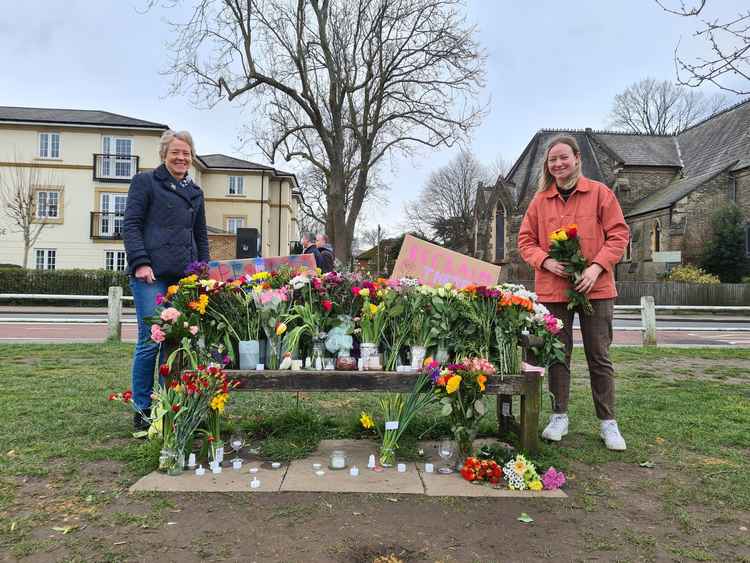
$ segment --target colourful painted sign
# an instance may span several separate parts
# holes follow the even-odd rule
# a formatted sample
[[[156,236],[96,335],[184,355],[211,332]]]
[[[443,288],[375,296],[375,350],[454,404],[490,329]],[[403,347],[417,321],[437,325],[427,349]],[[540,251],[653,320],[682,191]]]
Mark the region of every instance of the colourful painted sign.
[[[246,274],[251,275],[257,272],[264,271],[270,272],[277,269],[283,265],[289,266],[292,270],[307,270],[314,271],[316,267],[314,256],[311,254],[302,254],[289,256],[226,260],[220,261],[211,261],[208,263],[209,271],[209,277],[216,280],[225,281],[243,276]]]
[[[488,286],[498,284],[501,267],[440,247],[409,235],[406,235],[391,277],[396,278],[409,277],[418,278],[422,283],[433,286],[451,283],[460,288],[473,284]]]

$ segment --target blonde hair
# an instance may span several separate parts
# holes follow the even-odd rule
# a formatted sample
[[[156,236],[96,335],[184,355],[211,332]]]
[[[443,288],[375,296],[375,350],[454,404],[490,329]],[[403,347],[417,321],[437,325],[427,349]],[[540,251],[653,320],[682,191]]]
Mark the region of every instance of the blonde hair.
[[[190,146],[191,154],[191,158],[194,160],[196,156],[194,142],[191,134],[185,130],[176,132],[172,130],[167,130],[162,135],[159,142],[159,155],[162,161],[165,161],[167,152],[170,144],[176,139],[178,139],[186,143]]]
[[[577,141],[572,136],[562,135],[553,138],[547,146],[542,164],[542,169],[539,177],[537,191],[542,192],[549,188],[555,181],[548,167],[548,160],[550,151],[555,145],[562,144],[568,145],[572,149],[573,153],[578,159],[578,164],[568,180],[563,188],[570,188],[576,184],[581,175],[581,169],[582,165],[580,151]]]

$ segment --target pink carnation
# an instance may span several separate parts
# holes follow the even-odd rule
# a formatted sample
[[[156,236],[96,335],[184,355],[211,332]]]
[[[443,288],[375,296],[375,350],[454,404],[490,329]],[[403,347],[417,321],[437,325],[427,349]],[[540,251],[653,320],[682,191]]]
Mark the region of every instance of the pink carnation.
[[[546,328],[549,332],[553,334],[557,334],[560,329],[558,326],[558,319],[554,315],[550,314],[545,314],[544,319]]]
[[[544,474],[541,478],[542,483],[545,490],[554,490],[558,489],[563,486],[566,482],[565,476],[563,472],[558,472],[555,468],[551,466]]]
[[[192,325],[189,328],[189,332],[194,336],[198,333],[199,329],[198,326]]]
[[[160,343],[164,341],[166,336],[164,332],[158,324],[152,324],[151,327],[151,338],[155,343]]]
[[[170,307],[161,312],[160,317],[163,321],[173,323],[181,316],[181,312],[174,307]]]
[[[157,305],[161,305],[164,303],[165,299],[163,294],[159,293],[158,293],[155,300],[156,304]]]

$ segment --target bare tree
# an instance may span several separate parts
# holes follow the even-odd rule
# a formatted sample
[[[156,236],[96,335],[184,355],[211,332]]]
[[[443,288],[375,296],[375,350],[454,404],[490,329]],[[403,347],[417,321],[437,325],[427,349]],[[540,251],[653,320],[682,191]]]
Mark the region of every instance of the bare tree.
[[[0,205],[12,224],[11,230],[22,234],[24,243],[23,267],[27,269],[29,251],[35,244],[42,232],[50,223],[48,219],[50,208],[43,210],[37,209],[37,189],[44,186],[49,186],[54,182],[49,175],[42,174],[40,168],[31,166],[23,166],[21,161],[16,157],[14,165],[10,170],[0,174]],[[59,207],[63,202],[56,201],[54,215],[57,215]]]
[[[723,90],[739,95],[750,95],[750,8],[722,21],[718,19],[699,18],[708,4],[706,0],[697,0],[688,3],[680,0],[680,7],[670,7],[668,2],[655,0],[660,7],[669,13],[684,17],[692,17],[700,20],[700,28],[693,33],[693,37],[706,43],[709,55],[688,60],[679,55],[679,42],[675,49],[674,58],[678,84],[695,88],[706,82],[713,84]]]
[[[170,71],[173,76],[173,91],[191,89],[196,104],[211,106],[223,98],[245,102],[262,122],[255,140],[272,161],[278,153],[285,159],[304,158],[325,176],[326,229],[342,258],[348,261],[355,225],[370,185],[370,169],[393,150],[408,154],[417,147],[449,146],[465,138],[484,113],[474,102],[484,82],[484,56],[474,39],[474,27],[467,26],[462,15],[463,0],[197,0],[191,17],[186,24],[175,24],[174,61]],[[345,195],[350,178],[352,194],[348,212]]]
[[[630,132],[660,135],[677,133],[716,112],[728,103],[722,95],[707,97],[698,91],[666,81],[657,81],[651,77],[629,85],[622,93],[615,96],[610,117],[610,126]]]
[[[462,252],[469,252],[473,244],[474,219],[477,189],[479,185],[494,184],[497,177],[491,178],[488,170],[468,150],[463,150],[447,164],[431,174],[426,184],[415,200],[404,205],[409,229],[427,238],[435,240],[449,248]]]

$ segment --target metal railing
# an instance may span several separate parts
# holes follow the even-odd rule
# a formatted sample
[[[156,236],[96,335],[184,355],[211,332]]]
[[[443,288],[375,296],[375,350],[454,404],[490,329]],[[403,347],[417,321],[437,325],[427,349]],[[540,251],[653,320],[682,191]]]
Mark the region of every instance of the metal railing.
[[[104,240],[121,240],[124,215],[120,213],[90,212],[90,238]]]
[[[103,182],[129,182],[138,170],[139,157],[135,155],[101,154],[94,154],[93,180]]]
[[[108,324],[108,339],[121,340],[121,325],[136,323],[136,319],[122,319],[122,305],[124,301],[133,302],[133,296],[123,296],[123,289],[118,286],[111,286],[107,295],[31,294],[0,294],[0,300],[28,300],[81,301],[107,301],[108,314],[106,319],[93,319],[21,317],[0,318],[0,322],[25,323],[75,324]],[[655,346],[657,341],[656,310],[731,312],[750,312],[750,306],[727,306],[723,307],[655,305],[653,296],[642,296],[640,305],[614,305],[615,311],[639,311],[641,315],[641,327],[613,327],[617,331],[641,331],[643,346]],[[696,332],[717,332],[723,329],[712,327],[700,327],[660,326],[658,331],[681,332],[685,331]],[[750,332],[750,327],[732,327],[731,332]]]

